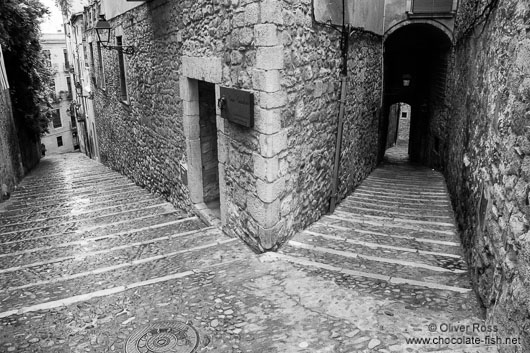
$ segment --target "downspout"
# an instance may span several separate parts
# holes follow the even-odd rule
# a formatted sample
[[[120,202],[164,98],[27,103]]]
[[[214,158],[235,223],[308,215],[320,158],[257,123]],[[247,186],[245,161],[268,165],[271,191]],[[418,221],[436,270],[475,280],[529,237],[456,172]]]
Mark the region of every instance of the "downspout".
[[[343,0],[343,21],[341,35],[341,53],[342,57],[341,74],[341,85],[340,104],[337,131],[335,154],[332,182],[332,188],[329,212],[333,213],[335,209],[338,197],[338,183],[340,158],[341,150],[343,129],[345,105],[347,82],[347,73],[348,75],[347,66],[348,54],[349,34],[349,26],[346,25],[345,20],[345,0]]]

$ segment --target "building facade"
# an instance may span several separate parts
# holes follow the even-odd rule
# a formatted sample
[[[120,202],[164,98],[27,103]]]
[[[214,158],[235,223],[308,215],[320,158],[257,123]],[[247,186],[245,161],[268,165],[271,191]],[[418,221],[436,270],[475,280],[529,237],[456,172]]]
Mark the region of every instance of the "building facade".
[[[71,73],[72,68],[66,44],[65,35],[63,31],[55,33],[43,33],[41,39],[42,50],[46,64],[51,69],[54,74],[53,96],[51,98],[51,106],[50,111],[52,118],[49,127],[49,132],[42,137],[41,141],[45,147],[46,153],[50,154],[70,152],[79,149],[79,142],[77,128],[77,122],[71,117],[70,108],[73,99],[74,83]]]
[[[82,136],[105,164],[126,174],[139,184],[165,196],[176,205],[197,213],[212,222],[219,221],[226,233],[240,237],[258,252],[276,248],[295,232],[313,222],[329,210],[331,199],[340,200],[352,191],[376,166],[386,143],[387,108],[393,98],[383,88],[384,77],[383,50],[385,38],[406,23],[433,23],[447,33],[451,33],[455,1],[448,1],[443,16],[435,17],[432,9],[413,18],[412,13],[420,11],[407,1],[378,1],[377,12],[365,19],[356,18],[351,7],[348,21],[360,21],[370,30],[354,30],[349,26],[342,32],[336,9],[342,2],[330,6],[308,1],[261,0],[183,2],[171,0],[132,1],[90,0],[81,12],[70,16],[70,30],[83,42],[71,45],[82,72],[78,76],[87,100],[84,107],[88,136]],[[99,42],[94,28],[100,15],[111,24],[111,46],[133,46],[134,53],[108,48]],[[392,13],[383,19],[383,10]]]

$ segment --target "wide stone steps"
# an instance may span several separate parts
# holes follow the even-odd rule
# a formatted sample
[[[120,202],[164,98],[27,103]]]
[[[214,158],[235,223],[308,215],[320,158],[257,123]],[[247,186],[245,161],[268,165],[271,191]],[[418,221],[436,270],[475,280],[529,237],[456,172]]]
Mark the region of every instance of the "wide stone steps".
[[[307,229],[299,233],[282,248],[275,256],[304,267],[339,272],[349,276],[360,277],[396,284],[406,284],[411,286],[460,293],[470,293],[471,287],[468,272],[443,177],[430,169],[408,166],[383,166],[372,173],[357,189],[354,193],[342,201],[334,213],[323,217]]]

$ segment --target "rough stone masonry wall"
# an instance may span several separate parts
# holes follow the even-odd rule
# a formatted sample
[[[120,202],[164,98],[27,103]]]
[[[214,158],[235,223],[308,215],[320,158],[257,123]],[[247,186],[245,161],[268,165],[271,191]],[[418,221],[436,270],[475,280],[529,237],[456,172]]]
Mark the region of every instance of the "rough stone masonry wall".
[[[13,117],[11,102],[9,94],[9,90],[0,90],[0,203],[7,198],[23,175],[23,171],[19,147],[18,138]]]
[[[500,346],[500,352],[530,352],[530,186],[530,24],[530,4],[526,1],[506,0],[500,1],[484,29],[478,27],[471,36],[461,37],[463,31],[481,9],[473,10],[474,1],[464,1],[460,6],[456,36],[458,40],[454,54],[454,61],[449,79],[448,100],[450,107],[447,140],[452,142],[447,147],[446,175],[462,231],[462,235],[477,291],[487,309],[489,320],[499,325],[501,337],[522,337],[522,346]]]
[[[282,85],[287,92],[288,103],[282,111],[282,127],[288,128],[289,154],[279,156],[280,173],[285,176],[286,190],[292,190],[281,199],[281,214],[286,220],[288,229],[293,232],[312,223],[328,211],[331,192],[340,95],[340,70],[341,58],[339,33],[312,21],[311,1],[307,0],[284,1],[282,23],[279,27],[284,48],[284,65]],[[381,104],[381,39],[368,34],[354,34],[350,40],[347,93],[339,176],[339,201],[352,191],[375,167],[377,158],[378,118],[376,113]]]
[[[121,26],[125,44],[136,46],[136,53],[130,57],[125,55],[129,103],[120,102],[119,69],[116,51],[102,51],[106,80],[106,90],[95,88],[95,102],[96,127],[102,162],[128,176],[138,184],[163,195],[176,205],[185,208],[189,207],[188,189],[183,181],[180,164],[185,160],[185,146],[182,122],[182,103],[179,97],[179,72],[181,59],[179,53],[182,44],[178,33],[182,26],[180,1],[155,0],[136,8],[112,20],[113,28]]]

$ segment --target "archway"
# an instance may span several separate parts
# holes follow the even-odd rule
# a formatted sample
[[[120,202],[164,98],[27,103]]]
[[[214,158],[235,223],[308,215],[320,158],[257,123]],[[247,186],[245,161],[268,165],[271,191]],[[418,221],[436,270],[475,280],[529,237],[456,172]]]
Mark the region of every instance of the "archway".
[[[437,27],[427,23],[413,23],[400,27],[385,37],[384,48],[384,103],[383,107],[384,121],[381,133],[382,140],[380,155],[381,160],[388,146],[388,139],[390,124],[391,107],[395,104],[400,102],[410,104],[410,135],[408,152],[411,162],[434,166],[438,165],[440,156],[436,154],[438,150],[440,137],[437,133],[437,123],[434,118],[443,105],[447,65],[452,42],[446,32]]]

